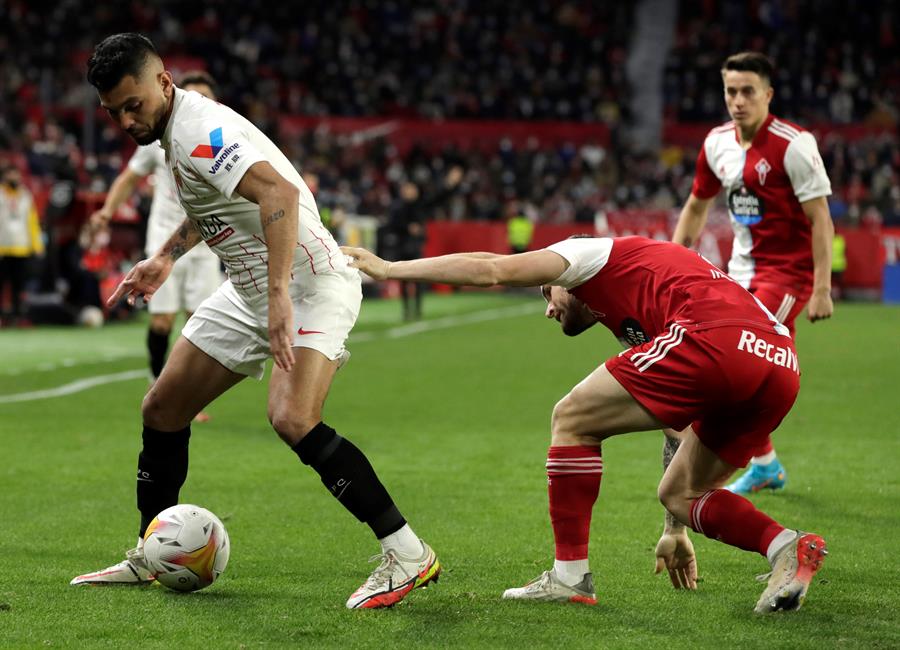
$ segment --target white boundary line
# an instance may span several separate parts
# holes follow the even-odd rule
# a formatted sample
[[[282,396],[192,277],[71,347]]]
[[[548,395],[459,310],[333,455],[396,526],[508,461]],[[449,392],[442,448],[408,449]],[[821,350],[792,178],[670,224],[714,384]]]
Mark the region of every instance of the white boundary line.
[[[0,404],[31,401],[67,395],[79,392],[98,385],[148,377],[148,370],[141,369],[85,378],[55,388],[7,395],[0,395]]]
[[[402,338],[418,334],[461,326],[539,313],[544,308],[541,303],[535,302],[499,308],[489,309],[457,316],[451,316],[399,326],[378,332],[364,332],[350,337],[347,344],[365,343],[380,340]],[[144,369],[137,369],[117,373],[88,377],[54,388],[15,394],[0,395],[0,404],[17,403],[70,395],[100,385],[148,377],[148,371]]]

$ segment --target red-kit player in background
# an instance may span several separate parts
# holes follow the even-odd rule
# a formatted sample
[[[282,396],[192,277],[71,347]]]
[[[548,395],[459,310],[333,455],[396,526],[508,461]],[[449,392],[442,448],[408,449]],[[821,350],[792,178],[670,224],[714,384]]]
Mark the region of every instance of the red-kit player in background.
[[[714,197],[724,188],[734,234],[733,251],[728,267],[729,274],[758,298],[794,335],[794,320],[806,304],[810,322],[831,317],[833,310],[831,295],[831,259],[833,228],[826,197],[831,194],[830,183],[813,135],[797,125],[771,115],[773,63],[763,54],[745,51],[727,58],[722,69],[725,99],[732,121],[710,130],[698,157],[693,189],[681,213],[672,241],[689,247],[698,240]],[[726,488],[743,494],[784,487],[787,475],[770,442],[755,451],[750,470]]]
[[[553,410],[547,468],[550,516],[555,538],[554,567],[523,587],[505,590],[504,599],[597,603],[587,560],[592,507],[598,496],[603,467],[600,444],[611,436],[666,427],[682,432],[682,442],[659,484],[659,498],[672,517],[713,539],[765,556],[773,567],[767,587],[755,607],[758,613],[798,609],[825,555],[825,542],[817,535],[784,528],[740,495],[721,489],[736,468],[744,465],[790,410],[799,389],[799,367],[790,334],[758,300],[698,254],[676,244],[635,237],[615,238],[572,238],[542,250],[515,255],[473,253],[389,263],[362,249],[342,247],[355,266],[375,278],[476,285],[541,286],[548,303],[546,317],[559,321],[565,334],[574,336],[600,322],[631,347],[603,363],[559,401]],[[696,588],[696,566],[690,541],[683,532],[666,551],[657,550],[677,587]]]

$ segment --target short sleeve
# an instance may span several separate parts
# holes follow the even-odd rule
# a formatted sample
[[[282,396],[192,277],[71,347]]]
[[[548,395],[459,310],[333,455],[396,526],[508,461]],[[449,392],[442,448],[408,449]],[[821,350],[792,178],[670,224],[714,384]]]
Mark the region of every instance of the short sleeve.
[[[570,264],[561,276],[549,284],[569,289],[580,286],[597,274],[606,265],[614,242],[611,238],[577,238],[564,240],[551,245],[545,249],[555,252],[566,260]]]
[[[785,151],[784,162],[785,169],[790,179],[794,194],[801,203],[810,200],[831,195],[831,185],[822,159],[819,153],[815,139],[811,133],[803,132],[792,140]]]
[[[697,160],[694,180],[691,193],[701,199],[709,199],[717,195],[721,188],[721,182],[710,167],[708,161],[706,151],[706,141],[701,149]]]
[[[160,148],[158,143],[154,143],[147,145],[139,146],[135,151],[127,165],[129,170],[142,177],[146,177],[154,172],[158,162],[159,157],[156,151]]]
[[[198,127],[189,129],[182,137],[180,143],[183,157],[193,170],[208,183],[217,189],[226,199],[231,200],[235,190],[243,176],[252,165],[266,159],[251,143],[247,133],[235,124],[229,123],[223,124],[208,120],[198,123]]]

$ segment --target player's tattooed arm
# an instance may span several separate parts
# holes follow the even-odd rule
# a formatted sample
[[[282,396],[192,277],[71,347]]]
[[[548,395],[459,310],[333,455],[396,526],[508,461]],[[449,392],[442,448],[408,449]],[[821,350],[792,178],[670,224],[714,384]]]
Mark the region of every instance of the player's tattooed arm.
[[[680,445],[680,439],[670,435],[665,431],[665,440],[663,450],[663,467],[664,471],[667,469]],[[684,525],[679,521],[667,510],[665,510],[665,530],[669,533],[678,533],[684,531]]]
[[[159,252],[160,255],[167,256],[171,258],[173,262],[180,258],[201,241],[201,233],[190,219],[186,218],[182,223],[177,230],[162,247]]]
[[[263,218],[262,223],[263,229],[267,228],[267,227],[283,218],[285,215],[285,209],[279,209],[271,214]]]

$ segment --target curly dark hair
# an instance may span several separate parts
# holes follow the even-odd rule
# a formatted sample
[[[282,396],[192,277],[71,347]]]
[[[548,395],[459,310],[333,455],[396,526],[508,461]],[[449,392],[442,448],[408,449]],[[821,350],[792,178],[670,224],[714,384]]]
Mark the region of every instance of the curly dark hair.
[[[145,63],[150,56],[158,57],[158,53],[149,38],[137,33],[120,33],[109,36],[97,45],[87,63],[87,81],[101,92],[106,92],[114,88],[126,76],[132,75],[136,78],[140,75]]]

